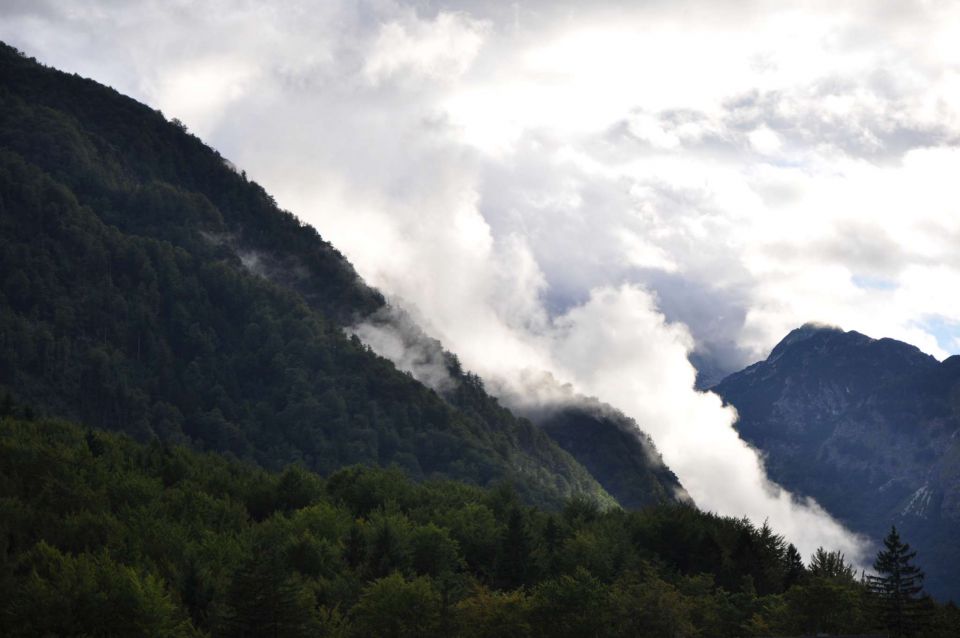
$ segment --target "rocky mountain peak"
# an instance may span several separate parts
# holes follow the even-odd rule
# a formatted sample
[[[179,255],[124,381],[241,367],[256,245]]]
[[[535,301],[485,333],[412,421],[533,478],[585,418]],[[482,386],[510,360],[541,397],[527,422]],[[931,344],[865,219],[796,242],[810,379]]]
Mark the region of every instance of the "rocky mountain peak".
[[[903,374],[935,368],[938,364],[935,358],[921,351],[915,346],[889,338],[874,339],[857,331],[845,331],[838,327],[809,323],[791,332],[774,347],[766,361],[760,364],[770,372],[774,370],[791,371],[811,367],[825,367],[820,372],[830,378],[856,380],[860,382],[867,380],[880,383]]]
[[[960,355],[941,362],[912,345],[888,338],[875,339],[857,332],[809,323],[789,333],[764,360],[727,377],[712,389],[739,412],[738,431],[743,439],[763,452],[769,477],[801,496],[810,496],[845,525],[878,541],[893,523],[910,536],[928,568],[928,589],[936,595],[955,597],[960,593],[954,575],[960,564],[955,538],[960,531]]]

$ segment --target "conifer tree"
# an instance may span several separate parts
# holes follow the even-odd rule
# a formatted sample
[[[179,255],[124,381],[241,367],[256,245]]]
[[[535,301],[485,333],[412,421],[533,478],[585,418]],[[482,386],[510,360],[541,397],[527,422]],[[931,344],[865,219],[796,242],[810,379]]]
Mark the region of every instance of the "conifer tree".
[[[784,560],[785,564],[784,587],[788,588],[799,582],[806,573],[806,569],[799,551],[791,542],[787,548]]]
[[[925,623],[929,601],[923,594],[924,572],[912,563],[917,553],[910,550],[910,546],[902,541],[894,525],[884,541],[884,548],[878,554],[874,565],[877,575],[868,577],[868,583],[872,592],[876,595],[880,608],[882,619],[891,632],[891,636],[899,638],[915,635]]]
[[[524,585],[529,574],[530,563],[531,539],[522,510],[518,507],[514,507],[509,510],[506,528],[502,534],[497,560],[497,571],[501,585],[506,588],[512,589]]]
[[[852,582],[855,578],[855,574],[854,569],[851,565],[847,564],[843,553],[839,551],[827,551],[823,547],[819,547],[811,558],[809,570],[811,574],[828,578],[838,579]]]

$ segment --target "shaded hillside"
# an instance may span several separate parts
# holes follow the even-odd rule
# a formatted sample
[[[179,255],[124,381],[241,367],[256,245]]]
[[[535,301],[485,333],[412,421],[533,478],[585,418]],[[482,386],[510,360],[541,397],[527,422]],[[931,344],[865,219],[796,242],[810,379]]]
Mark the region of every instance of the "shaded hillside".
[[[381,295],[364,285],[341,255],[212,150],[155,111],[94,82],[45,68],[3,45],[0,58],[0,385],[39,411],[149,438],[189,442],[276,468],[297,459],[324,473],[350,463],[397,464],[416,477],[439,475],[484,484],[503,479],[518,481],[532,501],[557,503],[564,495],[581,494],[604,504],[613,502],[581,466],[529,422],[513,417],[477,386],[469,389],[470,411],[456,407],[341,332],[341,327],[383,306]]]
[[[9,637],[47,635],[147,636],[415,636],[422,638],[456,636],[577,637],[797,635],[819,629],[839,633],[871,633],[879,621],[869,595],[854,577],[795,564],[786,541],[765,526],[758,529],[745,520],[718,517],[687,507],[654,507],[641,512],[601,511],[581,501],[569,501],[561,513],[525,507],[509,489],[486,490],[449,481],[412,482],[398,470],[347,468],[324,479],[294,466],[279,474],[178,446],[137,444],[126,437],[87,430],[61,422],[30,422],[3,413],[25,409],[0,403],[0,634]],[[956,608],[936,608],[928,638],[946,638],[959,621]]]
[[[807,325],[790,333],[765,360],[730,376],[712,389],[738,410],[740,436],[764,452],[770,477],[797,493],[815,497],[826,509],[849,526],[879,540],[895,523],[918,551],[918,558],[927,566],[929,590],[939,596],[960,599],[960,467],[960,356],[939,362],[910,345],[890,339],[875,340],[858,333]]]
[[[664,463],[652,440],[640,430],[635,421],[610,407],[593,400],[582,399],[581,403],[565,405],[531,414],[530,418],[564,449],[585,466],[602,486],[626,509],[639,509],[653,505],[675,502],[693,504],[692,500],[675,475]]]
[[[598,400],[578,395],[547,373],[542,373],[526,388],[501,381],[492,391],[518,414],[528,418],[591,473],[604,489],[626,509],[639,509],[657,504],[676,503],[694,504],[677,477],[664,463],[651,438],[629,417]],[[484,419],[495,418],[496,414],[484,399],[483,383],[474,375],[462,371],[458,358],[444,350],[440,342],[427,336],[407,314],[387,306],[350,329],[366,343],[463,410]],[[532,396],[548,394],[550,399],[532,400]]]

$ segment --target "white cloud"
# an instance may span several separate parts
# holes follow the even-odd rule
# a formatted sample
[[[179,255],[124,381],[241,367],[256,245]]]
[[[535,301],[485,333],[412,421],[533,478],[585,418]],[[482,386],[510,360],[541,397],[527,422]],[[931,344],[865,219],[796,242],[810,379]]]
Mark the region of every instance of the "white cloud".
[[[191,122],[200,134],[208,132],[230,103],[243,98],[249,91],[254,90],[259,70],[227,56],[218,56],[206,59],[190,60],[158,80],[156,90],[157,106],[168,113],[176,113],[182,118]]]
[[[421,77],[431,80],[451,82],[464,74],[476,56],[483,42],[486,23],[473,19],[461,14],[441,12],[433,20],[419,20],[411,10],[406,21],[395,20],[382,25],[364,63],[363,74],[373,85],[398,76]]]
[[[759,457],[740,440],[731,426],[737,415],[731,408],[724,408],[716,394],[693,392],[694,370],[685,359],[694,342],[684,327],[665,322],[650,295],[633,286],[595,290],[587,302],[558,319],[552,341],[556,365],[569,378],[576,379],[578,388],[626,411],[650,433],[668,465],[682,478],[684,486],[697,502],[724,513],[741,512],[756,521],[768,519],[775,528],[785,531],[805,554],[821,545],[841,549],[854,560],[862,559],[862,548],[858,541],[811,502],[797,503],[789,493],[768,482]]]
[[[769,489],[756,456],[739,444],[716,398],[692,392],[691,347],[729,368],[761,356],[790,329],[811,319],[908,341],[940,356],[958,350],[958,335],[935,333],[930,317],[946,327],[960,325],[960,307],[951,292],[960,284],[960,194],[955,177],[960,167],[960,7],[947,3],[812,2],[791,9],[774,2],[595,3],[590,5],[441,2],[431,10],[398,2],[253,4],[223,0],[216,4],[146,2],[92,11],[90,4],[22,7],[0,22],[0,36],[51,64],[93,76],[181,118],[343,250],[367,279],[409,307],[472,368],[491,378],[520,379],[542,369],[625,410],[649,431],[700,504],[725,512],[765,518],[804,543],[846,544],[831,521]],[[729,477],[727,493],[716,491],[716,476]]]
[[[623,245],[625,261],[640,268],[650,268],[663,270],[669,272],[676,272],[679,268],[676,262],[661,248],[645,240],[637,234],[623,228],[618,234]]]
[[[760,153],[766,155],[771,155],[781,149],[782,141],[778,134],[767,126],[764,125],[755,129],[748,134],[749,141],[752,147]]]

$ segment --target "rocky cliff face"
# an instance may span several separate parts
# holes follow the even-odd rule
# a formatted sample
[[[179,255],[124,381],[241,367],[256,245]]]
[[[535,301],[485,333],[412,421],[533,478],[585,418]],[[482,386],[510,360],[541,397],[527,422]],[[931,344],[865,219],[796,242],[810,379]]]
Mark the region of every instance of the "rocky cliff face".
[[[807,325],[790,333],[766,359],[724,379],[712,389],[738,410],[740,436],[764,453],[770,477],[799,494],[815,497],[828,511],[850,527],[877,540],[895,524],[918,551],[918,562],[928,571],[927,588],[940,597],[960,598],[960,483],[960,355],[940,362],[910,345],[890,339],[872,339],[857,332]]]

